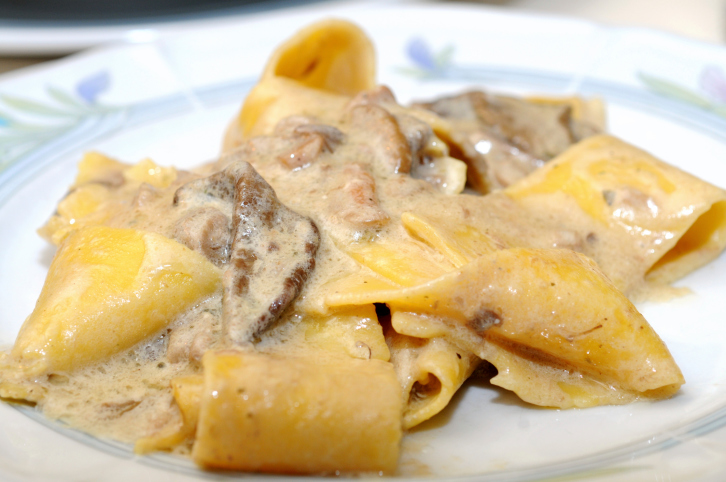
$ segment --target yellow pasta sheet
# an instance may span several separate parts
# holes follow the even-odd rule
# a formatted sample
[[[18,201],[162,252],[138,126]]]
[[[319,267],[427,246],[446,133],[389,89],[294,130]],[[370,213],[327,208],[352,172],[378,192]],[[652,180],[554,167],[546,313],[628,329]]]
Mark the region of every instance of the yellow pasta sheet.
[[[479,358],[467,350],[459,348],[448,341],[442,336],[427,338],[408,336],[398,332],[405,332],[405,325],[416,322],[408,319],[417,315],[395,311],[392,316],[393,329],[388,335],[392,356],[392,362],[402,387],[404,401],[403,428],[411,428],[432,417],[444,409],[456,392],[471,374],[480,362]]]
[[[533,217],[550,219],[552,224],[576,233],[579,239],[578,249],[593,258],[621,290],[629,292],[655,284],[667,284],[702,266],[720,254],[726,245],[726,192],[657,159],[651,155],[614,137],[603,135],[582,141],[551,161],[546,166],[505,190],[506,195],[513,199]]]
[[[69,371],[109,357],[134,345],[159,331],[180,313],[221,289],[221,271],[203,256],[168,238],[150,232],[94,226],[82,229],[69,236],[61,246],[51,265],[44,287],[34,310],[22,326],[12,352],[19,368],[24,372],[40,374],[49,371]]]
[[[375,58],[373,46],[363,31],[352,23],[340,20],[329,20],[316,23],[300,31],[277,49],[271,56],[260,80],[248,95],[241,111],[229,126],[224,143],[224,150],[229,151],[254,135],[269,134],[280,120],[290,115],[311,115],[328,122],[337,119],[347,101],[359,92],[373,88],[375,84]]]
[[[332,363],[320,363],[304,358],[267,355],[251,352],[224,351],[206,353],[204,359],[204,383],[193,454],[193,459],[203,467],[286,473],[382,472],[391,473],[396,469],[401,434],[401,404],[399,387],[392,366],[379,360],[361,360],[342,358]]]
[[[529,381],[523,368],[518,372],[523,377],[506,386],[518,393],[524,400],[543,405],[563,407],[586,406],[602,403],[623,403],[639,398],[661,398],[673,394],[683,382],[682,375],[665,346],[642,316],[589,259],[568,250],[546,250],[513,248],[494,251],[475,259],[461,268],[421,285],[389,291],[337,294],[328,295],[327,301],[331,306],[377,302],[386,303],[394,313],[398,311],[424,314],[439,322],[454,342],[505,371],[504,358],[495,358],[489,348],[492,344],[520,360],[525,360],[541,368],[538,372],[553,381],[548,391],[541,393],[527,388]]]

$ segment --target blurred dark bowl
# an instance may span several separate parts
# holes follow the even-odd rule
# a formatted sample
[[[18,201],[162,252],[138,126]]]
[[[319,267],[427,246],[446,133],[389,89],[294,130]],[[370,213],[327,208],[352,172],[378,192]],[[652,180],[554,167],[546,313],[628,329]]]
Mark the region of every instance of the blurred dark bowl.
[[[222,15],[226,9],[233,13],[248,10],[256,11],[312,2],[308,1],[282,0],[0,0],[0,21],[6,24],[21,23],[110,23],[132,22],[142,20],[156,21],[173,20],[204,16]]]

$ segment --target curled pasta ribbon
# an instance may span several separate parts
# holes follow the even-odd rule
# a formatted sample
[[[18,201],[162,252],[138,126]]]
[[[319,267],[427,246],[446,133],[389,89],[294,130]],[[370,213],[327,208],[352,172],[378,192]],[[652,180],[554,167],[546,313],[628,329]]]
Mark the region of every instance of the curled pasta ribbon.
[[[513,390],[524,400],[541,405],[561,407],[588,406],[606,403],[623,403],[640,398],[662,398],[672,395],[684,381],[681,373],[664,344],[636,309],[588,258],[568,250],[514,248],[493,251],[474,260],[459,269],[417,286],[386,291],[329,295],[326,301],[330,306],[365,303],[386,303],[392,310],[423,314],[438,322],[456,344],[493,363],[505,376],[491,380]],[[547,389],[539,393],[526,379],[507,373],[506,367],[513,360],[522,361],[518,374],[539,373],[535,383]]]
[[[407,313],[394,312],[392,316],[394,328],[387,336],[392,356],[391,360],[401,385],[404,400],[403,427],[409,429],[431,418],[445,408],[456,392],[479,364],[480,360],[476,355],[449,342],[443,336],[421,337],[404,335],[405,329],[401,330],[402,318],[418,316]],[[423,335],[420,330],[416,335]]]
[[[581,232],[586,239],[581,250],[597,261],[608,276],[627,294],[638,289],[638,284],[666,285],[715,259],[726,246],[726,195],[725,191],[663,162],[649,154],[612,136],[600,135],[582,141],[552,160],[544,167],[506,189],[504,193],[536,217],[549,216],[560,226]],[[613,246],[618,250],[617,256],[613,252]]]
[[[222,150],[227,151],[239,145],[244,140],[257,135],[269,134],[278,121],[291,115],[307,115],[316,117],[323,121],[331,121],[330,115],[337,116],[353,95],[375,87],[375,56],[372,43],[360,28],[348,21],[330,19],[313,24],[303,29],[277,49],[270,58],[260,81],[248,95],[239,114],[229,126]]]
[[[391,329],[385,335],[391,349],[391,359],[401,386],[404,405],[403,428],[411,428],[432,417],[444,409],[456,392],[479,364],[480,360],[474,353],[446,339],[447,330],[436,326],[422,314],[397,310],[391,310]],[[407,212],[400,218],[411,238],[393,243],[382,242],[341,245],[342,249],[358,262],[389,282],[388,289],[416,286],[434,279],[463,265],[480,255],[502,247],[495,240],[471,226]],[[387,288],[371,274],[364,278],[356,276],[339,280],[329,292],[361,295]]]

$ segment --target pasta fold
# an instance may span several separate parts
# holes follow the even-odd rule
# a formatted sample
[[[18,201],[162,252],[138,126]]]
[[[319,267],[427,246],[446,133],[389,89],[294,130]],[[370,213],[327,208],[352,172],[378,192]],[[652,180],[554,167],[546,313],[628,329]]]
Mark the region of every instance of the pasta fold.
[[[441,336],[419,338],[400,334],[401,326],[407,322],[400,319],[415,316],[407,313],[393,312],[392,317],[394,327],[398,324],[398,329],[388,334],[388,341],[391,348],[392,362],[401,385],[404,402],[403,425],[405,429],[411,428],[434,416],[446,407],[455,393],[471,374],[480,362],[479,358],[467,350],[458,348]],[[416,334],[421,334],[420,329]]]
[[[394,311],[421,313],[440,320],[448,329],[448,336],[458,345],[494,363],[487,347],[493,344],[521,358],[561,374],[577,373],[577,377],[585,377],[612,388],[634,393],[638,396],[670,396],[683,382],[683,377],[664,344],[633,306],[588,258],[567,250],[546,250],[514,248],[495,251],[478,258],[459,269],[419,286],[357,296],[349,300],[342,294],[329,296],[327,302],[333,307],[351,302],[384,302]],[[577,406],[578,401],[588,397],[570,397],[562,390],[545,400],[531,398],[521,390],[516,393],[527,401],[557,407]],[[611,397],[608,403],[618,403],[618,397]]]
[[[402,222],[410,234],[416,238],[420,239],[433,248],[441,252],[457,269],[479,256],[504,247],[501,243],[476,228],[465,223],[455,222],[449,219],[436,219],[426,216],[409,212],[404,212],[401,217]]]
[[[666,285],[714,259],[726,246],[726,192],[661,161],[651,155],[612,136],[602,135],[584,140],[566,151],[542,168],[505,190],[505,194],[525,208],[531,215],[553,219],[553,224],[580,232],[585,241],[578,249],[595,259],[609,277],[626,293],[638,289],[643,285]]]
[[[442,410],[479,363],[480,359],[467,350],[457,347],[442,337],[446,333],[425,322],[417,323],[420,315],[398,311],[391,313],[392,330],[387,331],[386,338],[390,348],[392,362],[401,385],[404,405],[404,428],[411,428],[430,418]],[[465,226],[442,226],[410,213],[403,213],[402,223],[419,241],[413,238],[395,243],[352,243],[341,247],[353,258],[367,268],[396,284],[395,288],[419,285],[453,270],[469,259],[494,248],[493,240],[473,228]],[[364,296],[364,292],[373,292],[377,285],[379,290],[383,287],[374,277],[368,277],[354,286],[356,277],[350,277],[336,284],[336,292]]]
[[[277,49],[271,56],[259,82],[248,95],[239,114],[231,123],[226,133],[223,150],[228,151],[237,146],[245,139],[258,135],[271,133],[278,121],[292,115],[310,115],[325,121],[336,120],[344,105],[357,93],[375,87],[375,56],[373,47],[369,39],[359,27],[347,21],[331,19],[315,23],[300,31]]]
[[[352,358],[390,360],[390,353],[385,341],[381,327],[378,322],[374,306],[370,304],[334,311],[328,316],[305,316],[300,325],[302,332],[301,339],[292,339],[287,343],[286,352],[296,347],[310,355],[315,350],[320,350],[320,357],[324,354],[333,355],[346,355]]]
[[[170,239],[154,233],[97,226],[74,232],[61,246],[50,267],[46,281],[35,308],[22,327],[11,353],[21,370],[28,373],[42,373],[50,370],[69,371],[127,349],[160,330],[180,313],[221,289],[221,271],[203,256]]]
[[[204,357],[204,386],[193,453],[194,460],[203,467],[284,473],[375,472],[394,472],[397,463],[401,434],[401,405],[399,388],[392,366],[379,360],[360,360],[342,358],[330,363],[318,363],[304,358],[267,355],[251,352],[224,351],[206,353]]]
[[[129,205],[139,206],[162,193],[169,195],[170,188],[179,178],[179,172],[173,167],[163,167],[147,158],[134,165],[129,165],[95,152],[89,152],[84,155],[78,166],[78,174],[68,193],[58,204],[57,210],[39,230],[39,234],[55,245],[60,245],[64,239],[74,232],[85,227],[119,224],[118,217],[122,220],[129,210]]]

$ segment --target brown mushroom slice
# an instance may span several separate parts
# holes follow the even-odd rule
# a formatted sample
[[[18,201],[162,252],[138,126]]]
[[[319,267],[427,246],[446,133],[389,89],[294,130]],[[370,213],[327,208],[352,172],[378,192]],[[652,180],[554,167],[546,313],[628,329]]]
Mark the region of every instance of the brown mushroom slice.
[[[173,238],[189,248],[202,254],[220,268],[229,258],[229,249],[231,238],[231,229],[229,217],[219,210],[212,207],[193,208],[176,222],[173,229]]]
[[[547,160],[557,155],[571,145],[575,140],[570,128],[571,108],[565,104],[541,104],[511,97],[488,94],[480,91],[474,91],[451,97],[441,99],[423,106],[446,118],[465,120],[476,120],[479,125],[488,128],[519,149],[528,153],[537,158]]]
[[[229,258],[231,239],[231,225],[232,205],[234,198],[234,185],[228,181],[224,172],[220,172],[211,176],[194,180],[183,185],[176,191],[173,200],[173,204],[176,208],[186,210],[175,222],[172,229],[172,237],[189,248],[202,254],[216,265],[220,267],[227,263]]]
[[[466,125],[454,121],[452,130],[449,134],[449,140],[459,149],[459,155],[468,165],[467,180],[475,189],[483,194],[502,189],[519,180],[543,165],[544,161],[533,156],[521,150],[507,142],[499,136],[485,128],[480,126]]]
[[[279,162],[289,169],[293,170],[307,167],[316,161],[322,154],[334,152],[343,140],[345,136],[340,130],[333,126],[325,124],[315,117],[302,115],[292,115],[283,118],[276,124],[273,132],[269,135],[264,135],[252,138],[238,145],[234,150],[222,157],[212,165],[218,171],[239,160],[247,161],[257,167],[273,162]]]
[[[432,111],[441,117],[441,122],[436,131],[450,145],[453,156],[463,160],[468,165],[467,178],[470,185],[482,194],[501,189],[522,178],[542,165],[544,161],[524,151],[512,144],[504,137],[482,122],[478,117],[469,95],[465,94],[459,96],[444,98],[431,103],[417,105]]]
[[[247,162],[237,162],[224,171],[229,181],[234,183],[233,237],[229,265],[224,274],[223,318],[225,335],[235,346],[252,342],[260,333],[277,319],[297,296],[308,276],[315,267],[315,257],[320,240],[318,229],[311,220],[292,211],[280,202],[271,186]]]
[[[399,112],[403,110],[397,102],[394,95],[390,89],[382,84],[373,89],[361,92],[348,103],[347,107],[355,127],[362,127],[368,130],[377,130],[379,137],[388,139],[384,149],[395,154],[401,150],[400,144],[404,138],[407,143],[411,165],[420,162],[428,143],[433,136],[433,130],[427,123],[411,115]],[[409,172],[404,165],[401,171],[399,166],[395,172]],[[381,123],[376,122],[376,117]],[[376,152],[381,152],[377,148]]]
[[[339,180],[339,184],[328,193],[329,200],[327,210],[335,220],[339,220],[355,228],[380,227],[389,221],[389,214],[380,207],[375,191],[375,180],[364,167],[356,163],[352,163],[342,167],[335,181]]]
[[[386,85],[379,85],[372,89],[363,91],[359,93],[349,102],[348,107],[349,109],[359,105],[373,104],[377,105],[392,104],[396,104],[397,102],[393,92]]]
[[[332,151],[335,147],[343,141],[344,137],[343,133],[338,129],[336,127],[324,124],[320,124],[310,123],[311,124],[298,125],[293,131],[294,134],[299,135],[317,135],[323,138],[327,150]]]
[[[246,162],[238,160],[222,171],[206,178],[194,180],[178,189],[174,198],[174,205],[189,208],[190,212],[181,218],[175,226],[175,237],[191,248],[201,252],[219,265],[227,264],[224,279],[223,314],[225,337],[234,344],[244,344],[252,341],[266,328],[275,321],[296,297],[315,264],[315,255],[321,238],[313,222],[289,209],[280,202],[271,186]],[[231,227],[224,230],[230,217]],[[238,155],[228,157],[240,159]]]
[[[411,150],[408,141],[402,132],[395,117],[384,108],[374,104],[359,104],[352,106],[348,112],[351,130],[358,130],[366,133],[369,145],[377,161],[381,162],[384,172],[401,173],[406,173],[410,172],[412,160]]]
[[[557,102],[545,103],[488,94],[481,92],[470,92],[456,96],[443,98],[430,103],[418,105],[437,113],[449,123],[444,132],[440,132],[452,146],[457,157],[463,158],[469,167],[468,180],[473,187],[482,193],[486,193],[507,187],[542,166],[545,162],[566,149],[584,134],[583,129],[574,130],[574,126],[580,126],[572,117],[573,108],[568,102]],[[597,131],[595,126],[590,131]]]
[[[335,127],[322,124],[312,124],[308,118],[296,116],[292,118],[283,119],[276,128],[276,133],[282,137],[281,141],[291,143],[293,147],[284,149],[282,153],[277,155],[278,160],[291,170],[306,167],[312,163],[323,153],[331,153],[342,141],[344,137],[343,133]]]
[[[226,171],[221,171],[213,175],[203,178],[194,180],[180,187],[175,193],[173,201],[173,205],[186,207],[206,205],[213,202],[217,208],[228,214],[231,214],[230,204],[234,199],[234,183],[231,182]],[[223,205],[224,209],[220,209]]]
[[[434,135],[432,128],[427,124],[421,120],[411,115],[402,114],[396,116],[396,120],[401,131],[408,143],[413,164],[418,164],[424,161],[423,157],[425,156],[427,148]]]
[[[557,105],[534,104],[522,99],[504,96],[491,95],[480,92],[474,92],[470,94],[473,106],[479,119],[486,125],[492,128],[521,150],[525,151],[537,158],[547,160],[557,155],[569,147],[575,140],[570,128],[571,108],[565,104]]]

